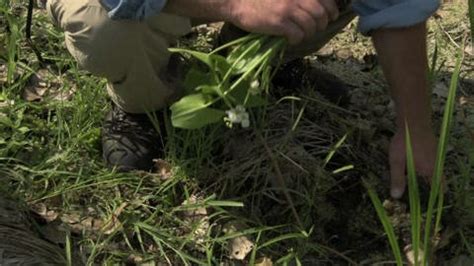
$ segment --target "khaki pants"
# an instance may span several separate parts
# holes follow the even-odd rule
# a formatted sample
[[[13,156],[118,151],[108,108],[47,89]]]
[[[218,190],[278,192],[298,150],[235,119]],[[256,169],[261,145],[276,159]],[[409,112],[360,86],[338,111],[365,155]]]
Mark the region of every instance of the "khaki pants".
[[[169,78],[167,71],[170,54],[167,49],[174,44],[179,37],[189,32],[191,28],[190,19],[164,13],[152,17],[142,22],[123,20],[112,20],[107,16],[107,12],[101,5],[98,0],[47,0],[47,10],[53,21],[57,25],[65,32],[65,42],[68,50],[77,61],[81,67],[100,77],[105,77],[108,81],[107,89],[113,101],[125,111],[133,113],[141,113],[157,110],[166,106],[178,93]],[[331,24],[326,31],[321,33],[301,45],[292,48],[288,53],[291,57],[304,56],[319,49],[355,17],[350,10],[341,15],[339,20]]]

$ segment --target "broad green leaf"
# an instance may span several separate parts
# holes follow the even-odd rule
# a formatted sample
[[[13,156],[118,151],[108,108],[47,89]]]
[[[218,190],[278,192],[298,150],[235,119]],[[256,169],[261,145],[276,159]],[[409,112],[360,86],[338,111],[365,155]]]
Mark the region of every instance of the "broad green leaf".
[[[192,56],[202,62],[211,67],[212,65],[212,63],[209,54],[192,50],[179,48],[171,48],[167,49],[171,52],[176,53],[188,54]]]
[[[250,86],[250,82],[246,81],[242,81],[237,87],[228,94],[229,97],[233,100],[235,104],[241,104],[245,107],[249,108],[262,106],[266,104],[267,101],[265,99],[258,95],[252,95],[248,93],[249,88]]]
[[[216,83],[214,79],[213,78],[211,73],[207,73],[196,68],[191,68],[186,75],[184,82],[185,89],[190,92],[195,91],[198,87],[203,85],[206,84],[212,85],[216,85]]]
[[[248,108],[259,107],[264,106],[267,102],[264,98],[258,95],[253,95],[249,94],[244,105],[244,106]]]
[[[187,129],[196,129],[215,122],[222,120],[225,115],[224,111],[219,110],[207,107],[212,103],[212,97],[206,96],[202,94],[194,94],[187,96],[183,97],[180,101],[177,102],[170,107],[172,113],[171,117],[172,125],[175,127]]]
[[[218,85],[201,85],[196,88],[196,91],[202,92],[202,93],[210,95],[221,95]]]
[[[184,115],[176,116],[171,116],[173,126],[178,128],[189,129],[196,129],[204,127],[204,126],[222,121],[225,115],[225,112],[217,109],[209,108],[204,108]]]
[[[210,56],[213,63],[213,69],[218,72],[223,76],[224,75],[228,72],[231,67],[231,66],[224,57],[219,55],[213,54],[210,55]]]
[[[192,50],[179,48],[169,48],[168,50],[171,52],[179,53],[188,54],[192,56],[202,62],[206,64],[211,70],[224,74],[230,69],[230,65],[223,56],[221,56],[217,54],[209,54]]]

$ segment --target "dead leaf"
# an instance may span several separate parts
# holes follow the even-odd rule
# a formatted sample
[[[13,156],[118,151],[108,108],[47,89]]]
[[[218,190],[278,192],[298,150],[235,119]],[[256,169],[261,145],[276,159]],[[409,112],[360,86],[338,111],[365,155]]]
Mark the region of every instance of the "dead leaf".
[[[80,234],[84,232],[88,232],[92,236],[101,234],[110,235],[114,233],[123,226],[121,222],[120,223],[119,217],[125,209],[129,204],[125,202],[118,207],[113,212],[108,219],[103,219],[95,217],[96,213],[95,209],[90,207],[83,211],[84,212],[66,213],[61,215],[60,219],[69,229],[72,233],[76,234]]]
[[[263,258],[259,258],[255,263],[255,266],[273,266],[273,263],[271,259],[266,257],[261,257]]]
[[[461,96],[459,100],[461,106],[463,106],[467,105],[469,107],[474,107],[474,97],[469,97]]]
[[[408,264],[409,265],[415,265],[415,254],[411,245],[407,245],[404,249],[405,254],[407,258]],[[418,252],[418,265],[421,265],[423,260],[424,254],[423,250],[420,249]]]
[[[3,87],[5,83],[6,85],[7,79],[7,69],[5,64],[0,64],[0,87]],[[0,47],[2,47],[1,45]]]
[[[251,252],[254,247],[254,243],[245,236],[240,236],[233,238],[228,241],[228,250],[230,258],[236,260],[244,260],[247,255]],[[245,226],[241,224],[234,222],[229,222],[223,227],[223,232],[227,234],[233,234],[237,233],[245,228]]]
[[[184,228],[184,232],[193,234],[193,243],[195,248],[200,251],[204,251],[205,249],[203,245],[205,242],[206,237],[210,228],[209,218],[207,209],[203,207],[196,207],[183,212],[184,223],[186,228]],[[194,205],[198,204],[201,199],[195,195],[192,195],[180,205],[184,206],[189,205]]]
[[[118,218],[128,205],[128,203],[124,202],[116,209],[108,221],[105,222],[101,229],[105,235],[110,235],[114,233],[123,226],[122,225],[122,224]]]
[[[171,179],[173,175],[172,167],[171,164],[164,160],[160,159],[154,159],[153,161],[155,164],[155,168],[159,178],[163,181]]]
[[[330,45],[326,45],[316,52],[316,55],[322,57],[327,57],[331,56],[334,52],[334,48]]]
[[[464,52],[470,56],[474,56],[474,46],[471,45],[473,44],[470,44],[466,45],[466,46],[464,50]]]
[[[65,101],[71,99],[72,96],[75,90],[75,87],[66,91],[62,89],[64,81],[61,77],[55,76],[50,73],[47,69],[40,69],[35,73],[31,76],[26,87],[24,88],[22,96],[24,100],[31,102],[38,101],[42,101],[47,98],[52,100]]]
[[[31,210],[38,215],[48,223],[55,221],[58,218],[59,214],[59,213],[53,210],[48,209],[46,205],[43,203],[37,203],[39,204],[34,204],[30,206]]]

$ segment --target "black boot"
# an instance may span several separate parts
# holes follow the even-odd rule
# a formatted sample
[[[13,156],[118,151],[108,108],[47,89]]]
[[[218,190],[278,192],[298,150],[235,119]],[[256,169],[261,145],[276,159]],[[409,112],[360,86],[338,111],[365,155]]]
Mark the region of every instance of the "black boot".
[[[159,112],[155,112],[157,120],[157,126],[162,129],[157,131],[147,114],[133,114],[127,113],[118,107],[114,105],[112,109],[106,116],[105,121],[102,127],[102,147],[103,158],[108,168],[115,168],[119,171],[124,172],[135,170],[141,170],[148,171],[153,168],[153,159],[162,158],[163,154],[164,140],[164,131],[163,115]]]

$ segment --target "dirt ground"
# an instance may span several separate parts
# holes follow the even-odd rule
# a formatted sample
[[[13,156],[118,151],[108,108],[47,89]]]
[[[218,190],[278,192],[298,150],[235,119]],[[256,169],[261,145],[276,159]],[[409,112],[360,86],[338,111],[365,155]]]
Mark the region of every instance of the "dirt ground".
[[[100,159],[100,128],[102,117],[110,105],[103,89],[104,82],[79,69],[64,48],[62,34],[52,27],[44,13],[35,12],[34,39],[45,58],[53,63],[46,68],[38,63],[30,47],[21,39],[11,45],[13,23],[0,18],[0,27],[10,29],[0,34],[0,83],[2,90],[0,101],[0,171],[4,177],[1,190],[16,197],[21,212],[10,214],[9,218],[28,214],[27,229],[44,241],[66,251],[59,259],[77,264],[174,265],[392,265],[394,261],[386,236],[367,193],[364,180],[375,188],[389,214],[402,248],[409,244],[410,230],[407,197],[398,203],[388,198],[389,170],[386,156],[390,139],[395,130],[393,105],[370,39],[357,33],[357,21],[353,22],[320,51],[303,59],[296,65],[324,77],[315,84],[289,82],[286,77],[275,83],[270,97],[272,101],[260,126],[262,131],[217,127],[195,132],[172,130],[166,156],[157,161],[157,173],[118,173],[105,169]],[[448,186],[441,231],[436,242],[436,256],[438,265],[474,265],[474,62],[474,50],[470,43],[466,4],[461,1],[446,3],[429,22],[429,56],[434,63],[432,104],[435,127],[439,131],[458,50],[464,55],[445,172]],[[219,25],[203,25],[181,40],[180,45],[208,52],[216,44]],[[348,90],[346,102],[333,103],[329,99],[340,81]],[[16,70],[11,83],[6,79],[12,61]],[[0,243],[0,263],[7,261]],[[13,47],[19,51],[11,59],[8,52]],[[289,73],[296,67],[290,64],[282,71]],[[0,232],[7,227],[0,215]],[[422,204],[426,204],[427,192],[422,190]],[[12,10],[24,14],[24,6]],[[24,21],[19,19],[19,28],[24,30]],[[1,206],[4,198],[0,197],[0,213],[5,213]],[[283,177],[285,184],[279,182],[278,176]]]

